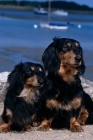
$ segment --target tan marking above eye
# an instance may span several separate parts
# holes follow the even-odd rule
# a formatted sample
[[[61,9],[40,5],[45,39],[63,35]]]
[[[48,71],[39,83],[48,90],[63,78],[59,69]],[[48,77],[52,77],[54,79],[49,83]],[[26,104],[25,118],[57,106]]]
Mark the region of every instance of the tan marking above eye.
[[[39,67],[39,71],[42,71],[42,68]]]
[[[69,43],[68,41],[67,46],[69,46],[70,48],[71,44],[70,41]]]
[[[31,70],[34,71],[36,69],[33,67],[31,67]]]
[[[78,47],[79,47],[79,45],[76,41],[75,46]]]

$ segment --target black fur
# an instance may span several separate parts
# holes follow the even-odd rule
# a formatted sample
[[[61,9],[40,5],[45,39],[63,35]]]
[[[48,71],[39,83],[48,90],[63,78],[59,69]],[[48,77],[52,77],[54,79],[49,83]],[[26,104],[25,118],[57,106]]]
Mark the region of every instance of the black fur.
[[[42,60],[44,64],[45,70],[47,70],[48,74],[48,79],[52,81],[53,86],[50,92],[48,92],[46,103],[46,117],[48,121],[51,117],[53,119],[52,124],[51,122],[50,127],[57,128],[62,128],[64,127],[69,128],[70,126],[70,121],[71,117],[75,117],[77,121],[81,108],[84,107],[86,108],[89,114],[88,119],[83,123],[93,123],[93,103],[91,99],[87,93],[85,93],[82,87],[80,78],[79,76],[85,73],[85,66],[83,58],[83,52],[82,47],[81,47],[79,42],[73,39],[65,38],[54,38],[53,42],[49,45],[42,56]],[[59,54],[62,53],[62,55],[65,55],[66,53],[70,54],[68,53],[72,52],[74,57],[75,54],[75,59],[79,58],[78,61],[78,62],[82,62],[75,65],[76,64],[71,64],[62,60],[60,60]],[[74,69],[78,72],[74,73],[71,73],[74,80],[73,80],[69,82],[69,77],[67,81],[65,77],[68,76],[68,70],[66,73],[64,78],[64,73],[60,75],[59,73],[58,73],[61,66],[61,61],[64,68],[65,71],[65,66],[69,68],[69,70]],[[76,99],[79,98],[81,99],[80,105],[78,107],[74,108],[74,104],[70,110],[69,107],[69,106],[74,99]],[[47,101],[49,101],[52,100],[58,101],[58,106],[54,107],[47,107]],[[72,132],[73,131],[81,131],[82,129],[82,127],[80,125],[78,130],[76,126],[74,129],[70,128]],[[40,127],[40,129],[46,129],[45,127],[42,122],[42,124]],[[62,107],[65,106],[68,105],[68,109]],[[59,108],[59,104],[64,105],[60,107]]]
[[[44,93],[46,89],[47,88],[44,88],[47,83],[46,81],[46,77],[44,69],[40,64],[30,63],[32,62],[28,62],[22,63],[21,61],[21,63],[15,66],[13,71],[9,74],[8,79],[9,87],[8,87],[4,103],[4,109],[2,115],[2,123],[0,126],[0,131],[5,132],[9,131],[11,130],[9,129],[21,131],[19,130],[25,130],[26,125],[29,125],[34,122],[32,121],[34,120],[33,116],[34,114],[36,118],[37,117],[41,115],[40,113],[42,109],[42,105],[44,97]],[[28,90],[33,90],[33,92],[30,91],[30,99],[29,101],[28,97],[26,101],[25,99],[27,95],[22,94],[22,91],[24,91],[24,89]],[[8,124],[8,128],[2,128],[3,124]],[[31,81],[26,81],[30,78],[32,78],[33,77],[34,79],[31,79]],[[33,82],[33,80],[34,80],[36,81]],[[8,113],[7,111],[8,108]],[[34,77],[35,76],[35,78]]]
[[[45,69],[48,70],[49,74],[51,72],[57,71],[59,69],[60,65],[60,60],[58,56],[58,53],[62,51],[65,52],[65,50],[62,50],[63,46],[68,42],[73,43],[71,42],[76,42],[80,43],[79,42],[73,39],[63,38],[59,39],[61,38],[54,38],[52,43],[49,45],[45,51],[42,56],[42,60],[44,64]],[[81,52],[82,62],[81,66],[78,67],[78,68],[80,71],[81,76],[83,73],[84,75],[85,70],[85,66],[83,58],[83,51],[79,43],[79,48]],[[74,45],[75,44],[72,44],[72,49],[74,48],[75,50]]]

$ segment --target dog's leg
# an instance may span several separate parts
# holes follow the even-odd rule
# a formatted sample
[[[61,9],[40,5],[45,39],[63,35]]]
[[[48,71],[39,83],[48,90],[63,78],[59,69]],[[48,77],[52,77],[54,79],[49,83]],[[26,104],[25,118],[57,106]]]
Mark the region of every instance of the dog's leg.
[[[10,127],[12,124],[12,115],[13,115],[11,110],[10,109],[6,109],[6,107],[3,112],[1,117],[0,128],[0,132],[9,132],[10,131]]]
[[[42,120],[42,115],[36,114],[38,115],[34,114],[32,117],[32,121],[31,125],[34,127],[38,127],[41,123],[43,119]]]
[[[77,119],[78,123],[82,125],[86,125],[85,124],[88,118],[89,114],[87,110],[86,108],[85,110],[84,106],[81,110],[79,115]]]
[[[22,130],[23,131],[31,131],[32,129],[32,128],[31,124],[26,124]]]
[[[2,120],[0,124],[0,132],[5,132],[5,133],[10,131],[11,122],[7,123],[6,123]]]
[[[50,120],[45,119],[43,120],[38,128],[38,130],[46,131],[51,129],[51,124],[53,120],[53,118],[48,119]]]
[[[71,117],[70,122],[70,130],[74,132],[79,132],[83,131],[83,130],[82,126],[78,123],[75,117]]]
[[[86,121],[86,124],[93,124],[93,101],[91,97],[86,93],[84,91],[84,106],[88,113],[88,117]]]
[[[38,127],[40,125],[40,121],[33,121],[32,124],[33,127]]]

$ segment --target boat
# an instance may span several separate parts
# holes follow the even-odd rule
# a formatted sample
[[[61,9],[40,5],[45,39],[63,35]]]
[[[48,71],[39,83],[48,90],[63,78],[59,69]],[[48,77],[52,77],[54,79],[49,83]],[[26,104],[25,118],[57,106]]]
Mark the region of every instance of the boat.
[[[53,29],[60,30],[64,30],[68,29],[68,24],[59,23],[55,22],[50,22],[48,23],[42,23],[40,24],[41,28]]]
[[[42,15],[48,15],[48,13],[44,8],[40,7],[38,8],[34,8],[33,12],[35,13],[33,14]]]
[[[51,13],[58,16],[68,16],[68,12],[63,10],[57,10]]]
[[[51,14],[51,1],[49,0],[48,9],[48,22],[46,23],[40,23],[40,27],[43,28],[51,29],[62,30],[67,30],[68,28],[68,23],[55,22],[51,22],[50,18],[51,20],[50,12]]]

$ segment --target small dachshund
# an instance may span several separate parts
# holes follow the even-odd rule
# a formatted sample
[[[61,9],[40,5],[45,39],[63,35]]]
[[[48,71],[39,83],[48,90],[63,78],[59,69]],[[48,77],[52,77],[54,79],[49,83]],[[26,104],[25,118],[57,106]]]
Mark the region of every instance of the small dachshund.
[[[9,74],[8,79],[9,86],[7,89],[7,91],[4,103],[4,109],[1,117],[2,119],[2,121],[0,125],[0,131],[3,132],[7,132],[11,130],[15,130],[19,131],[24,130],[29,130],[32,128],[31,125],[32,124],[34,119],[37,115],[40,116],[39,111],[42,110],[43,107],[42,106],[44,93],[46,89],[46,88],[43,87],[46,85],[46,77],[44,69],[41,64],[37,64],[30,62],[21,63],[23,62],[20,63],[14,67],[14,70]]]
[[[45,51],[42,56],[42,60],[44,64],[45,70],[47,70],[48,74],[48,79],[52,81],[53,86],[49,93],[48,91],[46,102],[46,116],[39,127],[40,130],[49,130],[51,127],[56,128],[64,128],[62,127],[70,128],[71,131],[75,132],[82,131],[83,129],[81,125],[83,125],[86,123],[93,123],[93,103],[89,95],[84,92],[79,76],[85,73],[85,66],[83,58],[83,52],[79,42],[73,39],[65,38],[54,38],[53,42],[49,45]]]

